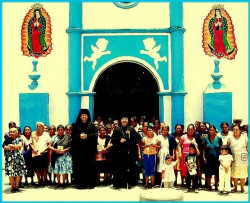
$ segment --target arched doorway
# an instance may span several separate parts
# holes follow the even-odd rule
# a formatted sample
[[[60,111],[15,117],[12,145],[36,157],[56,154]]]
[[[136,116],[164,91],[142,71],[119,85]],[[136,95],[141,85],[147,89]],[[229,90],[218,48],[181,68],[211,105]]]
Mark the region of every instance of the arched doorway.
[[[112,117],[114,119],[120,119],[122,115],[133,116],[139,117],[145,115],[149,119],[153,116],[159,119],[159,97],[157,93],[159,89],[156,81],[152,74],[145,68],[138,64],[129,62],[125,62],[121,63],[118,63],[112,66],[105,70],[97,80],[94,90],[97,93],[94,97],[94,118],[101,116],[105,122],[108,117]]]

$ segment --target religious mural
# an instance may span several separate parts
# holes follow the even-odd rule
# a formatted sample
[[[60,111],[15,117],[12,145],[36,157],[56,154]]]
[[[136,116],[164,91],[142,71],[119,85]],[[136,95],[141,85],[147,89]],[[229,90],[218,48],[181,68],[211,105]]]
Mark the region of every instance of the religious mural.
[[[49,54],[50,54],[52,49],[51,34],[51,20],[49,15],[44,8],[42,4],[37,3],[32,6],[32,8],[28,12],[25,17],[22,25],[21,36],[22,44],[21,49],[23,53],[23,55],[38,58],[42,56],[45,57]]]
[[[235,40],[234,29],[231,18],[227,12],[224,8],[224,5],[218,4],[212,6],[212,9],[207,16],[204,21],[203,28],[203,44],[204,52],[208,55],[217,57],[218,59],[223,58],[230,59],[228,60],[234,59],[236,54],[237,54],[237,48]]]

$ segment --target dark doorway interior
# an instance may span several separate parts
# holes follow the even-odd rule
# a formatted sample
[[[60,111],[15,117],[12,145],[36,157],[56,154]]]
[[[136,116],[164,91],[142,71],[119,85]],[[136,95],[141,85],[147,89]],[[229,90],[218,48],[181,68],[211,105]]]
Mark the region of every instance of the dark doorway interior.
[[[134,63],[125,62],[116,64],[110,67],[102,73],[102,75],[98,79],[94,91],[96,94],[94,98],[94,118],[100,115],[105,122],[109,116],[114,119],[120,119],[122,115],[133,116],[137,116],[138,118],[143,115],[147,116],[147,120],[154,116],[157,118],[159,117],[159,97],[157,94],[158,90],[158,86],[152,74],[148,70],[143,67],[139,65]]]

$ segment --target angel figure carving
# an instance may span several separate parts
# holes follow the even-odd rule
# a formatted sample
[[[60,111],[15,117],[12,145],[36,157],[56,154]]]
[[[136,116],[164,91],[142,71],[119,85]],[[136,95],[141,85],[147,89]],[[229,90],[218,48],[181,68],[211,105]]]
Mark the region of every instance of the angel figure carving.
[[[92,67],[93,70],[95,70],[95,67],[97,63],[97,59],[98,59],[104,55],[108,55],[111,54],[111,51],[105,51],[107,47],[108,43],[108,41],[107,40],[103,38],[99,38],[96,43],[96,46],[92,45],[91,44],[91,48],[93,52],[90,57],[86,56],[84,58],[84,62],[88,61],[92,61],[93,62]]]
[[[159,52],[161,48],[161,44],[157,46],[155,46],[156,44],[155,40],[153,39],[155,38],[145,38],[147,39],[143,40],[144,45],[146,50],[140,50],[141,55],[142,54],[146,54],[153,58],[154,59],[154,63],[157,71],[159,67],[158,63],[159,61],[163,61],[167,62],[167,60],[166,56],[161,57],[159,53],[157,52]]]

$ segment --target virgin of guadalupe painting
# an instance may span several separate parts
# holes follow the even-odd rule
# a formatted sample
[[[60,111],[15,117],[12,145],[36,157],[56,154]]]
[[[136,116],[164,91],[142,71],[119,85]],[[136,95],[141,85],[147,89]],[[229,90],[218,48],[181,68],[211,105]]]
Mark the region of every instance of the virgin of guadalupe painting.
[[[226,10],[225,10],[223,5],[219,4],[212,6],[212,9],[204,21],[203,28],[203,44],[204,52],[208,55],[217,57],[218,59],[223,58],[230,59],[228,60],[234,59],[236,54],[237,54],[237,48],[235,40],[234,29],[231,18],[230,17]]]
[[[22,40],[22,45],[21,50],[22,48],[23,55],[29,56],[37,58],[41,56],[45,57],[46,56],[51,53],[52,48],[51,35],[51,22],[49,14],[46,12],[42,5],[38,3],[39,4],[34,4],[25,17],[22,26],[21,36]]]

